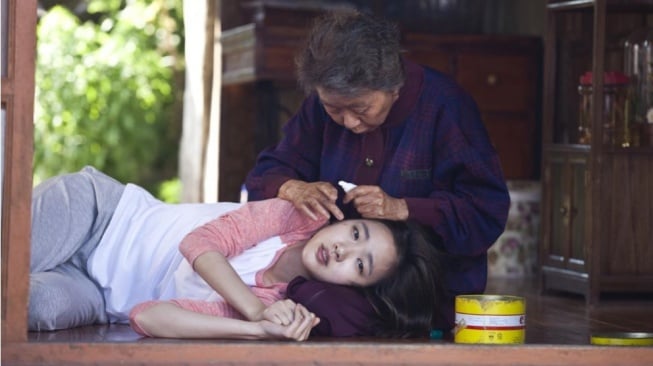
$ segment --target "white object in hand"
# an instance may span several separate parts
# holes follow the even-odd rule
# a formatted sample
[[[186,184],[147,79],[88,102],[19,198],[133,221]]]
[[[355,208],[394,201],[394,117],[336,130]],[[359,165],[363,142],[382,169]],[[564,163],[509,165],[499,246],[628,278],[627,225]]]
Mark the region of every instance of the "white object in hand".
[[[347,182],[340,180],[338,183],[338,185],[342,187],[346,194],[348,192],[357,186],[355,184]]]

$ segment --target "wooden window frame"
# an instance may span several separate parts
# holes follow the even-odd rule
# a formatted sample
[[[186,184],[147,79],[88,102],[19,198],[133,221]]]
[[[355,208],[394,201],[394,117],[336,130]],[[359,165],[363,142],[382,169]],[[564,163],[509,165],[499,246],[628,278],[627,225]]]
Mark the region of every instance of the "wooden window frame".
[[[4,151],[2,194],[2,342],[14,342],[27,341],[27,307],[29,264],[29,240],[30,240],[33,142],[33,117],[34,95],[36,28],[37,13],[36,8],[36,0],[7,0],[7,70],[7,75],[2,77],[2,104],[5,109],[5,139],[2,144]]]

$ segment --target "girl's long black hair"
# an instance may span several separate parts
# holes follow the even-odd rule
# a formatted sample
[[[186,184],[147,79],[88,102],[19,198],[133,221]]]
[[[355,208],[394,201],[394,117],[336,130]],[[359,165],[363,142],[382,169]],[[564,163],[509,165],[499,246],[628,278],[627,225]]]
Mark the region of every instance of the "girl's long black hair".
[[[391,230],[396,244],[398,255],[398,265],[394,271],[376,284],[363,289],[364,294],[375,310],[379,318],[379,324],[374,328],[379,329],[377,336],[396,338],[428,338],[435,319],[445,298],[444,280],[442,267],[443,255],[438,248],[442,247],[442,239],[432,229],[412,221],[402,221],[376,220],[381,222]]]

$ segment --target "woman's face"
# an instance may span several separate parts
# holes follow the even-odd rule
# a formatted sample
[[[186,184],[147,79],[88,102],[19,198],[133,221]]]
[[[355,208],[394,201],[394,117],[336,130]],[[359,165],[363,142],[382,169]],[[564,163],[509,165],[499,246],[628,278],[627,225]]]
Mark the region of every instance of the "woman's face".
[[[375,221],[360,219],[362,220],[346,220],[328,226],[319,231],[307,242],[302,251],[302,261],[310,274],[315,279],[336,284],[359,286],[363,287],[374,284],[386,276],[397,264],[397,251],[391,231],[384,225]]]
[[[383,91],[370,91],[362,94],[356,97],[351,97],[329,92],[319,87],[316,90],[321,102],[329,116],[338,124],[357,134],[361,134],[369,132],[380,126],[385,120],[393,104],[398,99],[398,91],[389,92]]]

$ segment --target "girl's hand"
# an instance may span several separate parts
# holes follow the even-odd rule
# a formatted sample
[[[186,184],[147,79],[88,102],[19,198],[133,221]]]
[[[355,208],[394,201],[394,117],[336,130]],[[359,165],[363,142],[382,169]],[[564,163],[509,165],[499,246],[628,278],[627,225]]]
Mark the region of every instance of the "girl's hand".
[[[400,198],[395,198],[390,196],[378,186],[368,186],[358,186],[347,192],[343,200],[345,204],[352,202],[356,209],[363,218],[377,219],[404,220],[408,218],[409,214],[408,207],[405,200]]]
[[[286,299],[275,302],[263,310],[262,315],[262,320],[267,320],[279,325],[283,325],[286,326],[292,323],[295,317],[295,310],[298,305],[293,301],[289,299]]]
[[[307,340],[313,327],[319,324],[319,319],[314,314],[309,312],[304,306],[297,304],[293,313],[293,321],[289,324],[285,326],[266,320],[258,321],[264,334],[263,339],[277,339],[301,341]]]
[[[292,202],[295,207],[312,219],[316,220],[321,216],[328,219],[332,214],[337,220],[341,220],[345,217],[341,210],[337,207],[336,202],[338,195],[337,189],[331,184],[327,182],[317,182],[309,183],[298,180],[288,180],[279,188],[278,197],[286,200]]]

